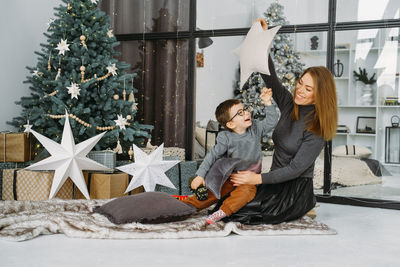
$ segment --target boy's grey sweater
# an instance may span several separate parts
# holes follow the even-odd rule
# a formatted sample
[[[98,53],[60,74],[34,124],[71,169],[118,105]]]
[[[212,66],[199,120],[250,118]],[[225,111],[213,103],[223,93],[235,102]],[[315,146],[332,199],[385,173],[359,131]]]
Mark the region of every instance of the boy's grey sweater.
[[[306,177],[313,178],[314,164],[317,157],[320,153],[324,145],[324,139],[306,130],[306,126],[304,121],[306,116],[315,112],[315,105],[299,106],[299,120],[295,121],[291,119],[291,115],[294,105],[293,96],[280,82],[276,74],[273,62],[269,56],[269,68],[271,75],[269,76],[263,74],[261,75],[268,88],[272,88],[273,93],[273,97],[281,112],[281,116],[273,134],[274,148],[274,152],[272,164],[270,172],[262,174],[262,184],[273,184],[280,183],[294,179],[298,177]]]
[[[204,178],[211,167],[216,160],[223,157],[234,158],[239,158],[243,160],[236,168],[236,170],[245,170],[249,168],[260,171],[261,169],[262,152],[261,147],[261,138],[274,128],[278,119],[278,115],[275,106],[271,105],[265,107],[266,116],[262,121],[254,120],[252,121],[252,125],[243,134],[239,134],[229,131],[220,131],[216,139],[216,144],[206,156],[195,174]]]

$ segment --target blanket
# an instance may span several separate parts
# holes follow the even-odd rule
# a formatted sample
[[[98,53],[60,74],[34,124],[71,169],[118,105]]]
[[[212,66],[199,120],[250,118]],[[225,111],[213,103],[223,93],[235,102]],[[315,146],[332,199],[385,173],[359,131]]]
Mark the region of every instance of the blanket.
[[[109,239],[146,239],[157,238],[161,239],[176,238],[190,238],[223,237],[233,233],[248,236],[273,235],[305,235],[336,234],[335,230],[320,222],[306,217],[297,220],[276,225],[245,225],[234,222],[225,223],[221,221],[208,226],[205,222],[207,211],[200,212],[183,221],[159,224],[149,224],[133,223],[117,225],[112,223],[104,216],[93,212],[93,208],[110,200],[67,200],[53,199],[44,201],[6,201],[0,202],[0,239],[12,241],[25,241],[36,237],[40,235],[63,234],[69,237],[82,238]]]

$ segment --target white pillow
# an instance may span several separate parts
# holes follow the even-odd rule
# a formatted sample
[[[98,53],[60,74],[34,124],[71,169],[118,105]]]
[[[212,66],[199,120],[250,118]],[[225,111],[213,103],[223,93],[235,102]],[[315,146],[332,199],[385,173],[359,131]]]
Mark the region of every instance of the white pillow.
[[[206,133],[206,129],[201,127],[196,126],[195,129],[195,137],[196,139],[202,147],[205,147],[205,141]],[[208,153],[215,144],[215,134],[211,133],[209,133],[207,139],[208,144],[207,151]]]
[[[372,154],[371,150],[365,147],[356,145],[341,145],[343,146],[338,146],[333,149],[332,154],[333,156],[342,157],[362,158],[367,158]]]

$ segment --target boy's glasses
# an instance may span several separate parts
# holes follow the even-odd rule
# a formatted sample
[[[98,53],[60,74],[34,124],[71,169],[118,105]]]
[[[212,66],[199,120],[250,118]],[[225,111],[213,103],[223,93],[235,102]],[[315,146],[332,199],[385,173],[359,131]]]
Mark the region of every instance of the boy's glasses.
[[[250,106],[245,106],[244,108],[237,111],[237,112],[228,122],[233,120],[235,117],[239,115],[240,116],[244,116],[244,115],[246,111],[250,112],[252,111],[252,107]]]

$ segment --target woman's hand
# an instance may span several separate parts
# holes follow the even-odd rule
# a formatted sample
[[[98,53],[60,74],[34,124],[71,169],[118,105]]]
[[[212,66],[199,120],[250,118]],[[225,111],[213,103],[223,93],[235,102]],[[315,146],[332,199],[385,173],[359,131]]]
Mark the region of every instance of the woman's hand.
[[[252,21],[255,23],[258,22],[260,22],[262,27],[264,30],[268,30],[268,24],[265,22],[266,21],[261,18],[260,18],[257,20]]]
[[[250,184],[255,185],[260,184],[262,183],[262,179],[261,175],[251,171],[239,171],[236,173],[232,173],[230,179],[234,186],[237,186],[245,184]]]

